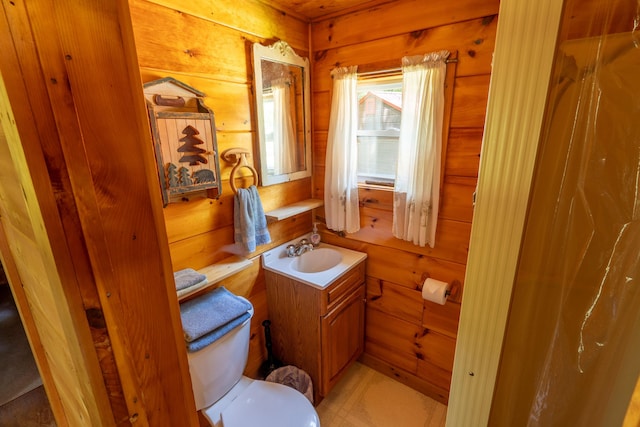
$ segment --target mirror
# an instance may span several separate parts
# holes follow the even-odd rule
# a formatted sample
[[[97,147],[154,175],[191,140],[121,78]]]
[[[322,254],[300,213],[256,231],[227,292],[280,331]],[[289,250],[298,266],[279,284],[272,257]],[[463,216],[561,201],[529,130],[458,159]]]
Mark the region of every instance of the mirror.
[[[260,177],[263,186],[275,184],[311,176],[310,120],[310,103],[309,98],[310,90],[309,63],[308,58],[299,57],[286,42],[279,41],[270,46],[264,46],[255,42],[253,47],[254,79],[258,128],[258,139],[260,150]]]

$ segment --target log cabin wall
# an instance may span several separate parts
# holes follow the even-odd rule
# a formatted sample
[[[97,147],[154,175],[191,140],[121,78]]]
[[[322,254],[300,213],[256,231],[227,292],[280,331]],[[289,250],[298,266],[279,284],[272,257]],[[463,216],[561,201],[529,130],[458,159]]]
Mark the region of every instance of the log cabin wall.
[[[179,0],[130,0],[130,9],[134,30],[137,53],[143,82],[171,76],[205,93],[204,103],[214,111],[219,152],[238,146],[258,155],[259,150],[256,144],[256,118],[254,114],[252,47],[253,42],[268,44],[280,39],[290,44],[300,56],[309,56],[308,23],[257,1],[241,1],[225,0],[213,2],[204,0],[186,2]],[[233,193],[229,185],[229,174],[233,166],[220,159],[221,174],[223,187],[222,196],[216,200],[200,196],[190,197],[188,201],[169,204],[163,209],[174,271],[189,267],[199,269],[219,262],[235,254],[233,235]],[[249,298],[255,309],[252,325],[249,360],[245,374],[257,378],[261,363],[266,357],[262,321],[267,318],[266,289],[259,256],[263,251],[311,230],[311,213],[306,213],[269,225],[272,244],[261,246],[248,256],[252,261],[252,266],[221,283],[231,291]],[[304,179],[258,189],[265,211],[310,198],[312,190],[311,179]],[[237,179],[236,185],[246,187],[252,183],[251,179]],[[256,162],[257,158],[251,155],[250,162]]]
[[[162,226],[161,199],[150,191],[155,167],[135,57],[127,1],[99,2],[84,0],[23,2],[15,0],[0,3],[0,75],[0,148],[2,160],[0,179],[0,252],[58,426],[166,425],[197,425],[197,421],[175,295],[168,291],[175,286],[170,278],[168,243]]]
[[[443,146],[447,147],[435,248],[422,248],[395,238],[391,235],[392,213],[392,192],[384,189],[360,188],[361,230],[344,238],[325,230],[322,237],[326,241],[368,253],[366,335],[364,362],[442,401],[447,403],[451,376],[473,210],[472,197],[476,185],[485,112],[497,22],[499,1],[470,0],[425,2],[420,0],[400,0],[319,20],[311,24],[312,68],[312,94],[314,174],[314,198],[324,198],[324,164],[331,103],[331,69],[336,66],[382,64],[400,60],[401,56],[422,54],[443,49],[457,51],[459,59],[453,79],[453,94],[449,126]],[[421,296],[421,285],[426,276],[453,283],[453,294],[444,306],[424,301]]]

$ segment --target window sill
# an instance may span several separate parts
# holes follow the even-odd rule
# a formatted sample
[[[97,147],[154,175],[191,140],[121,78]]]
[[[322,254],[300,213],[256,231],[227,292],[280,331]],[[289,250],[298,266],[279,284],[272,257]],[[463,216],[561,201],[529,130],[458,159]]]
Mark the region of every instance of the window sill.
[[[358,188],[360,189],[373,190],[377,190],[393,192],[394,188],[394,186],[393,185],[389,185],[377,184],[360,182],[359,184],[358,182]]]

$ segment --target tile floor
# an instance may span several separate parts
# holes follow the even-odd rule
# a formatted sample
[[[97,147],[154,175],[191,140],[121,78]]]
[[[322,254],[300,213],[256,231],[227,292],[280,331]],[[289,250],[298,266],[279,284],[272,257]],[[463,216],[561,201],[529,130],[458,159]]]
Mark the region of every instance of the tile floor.
[[[393,427],[397,426],[410,427],[440,427],[445,425],[447,406],[432,399],[360,363],[355,363],[336,386],[316,409],[319,415],[322,427]]]

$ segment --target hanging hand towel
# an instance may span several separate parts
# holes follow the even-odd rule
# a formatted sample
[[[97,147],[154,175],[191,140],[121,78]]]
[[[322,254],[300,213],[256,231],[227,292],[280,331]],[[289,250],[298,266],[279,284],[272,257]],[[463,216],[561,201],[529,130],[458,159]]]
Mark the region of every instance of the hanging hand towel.
[[[257,245],[265,244],[271,241],[263,208],[256,186],[252,184],[248,189],[239,188],[234,198],[234,238],[235,242],[243,247],[246,251],[251,252],[255,251]]]
[[[219,287],[211,292],[199,297],[181,304],[180,308],[184,337],[187,342],[191,342],[215,330],[241,316],[251,309],[251,305],[248,301],[233,294],[223,287]]]

